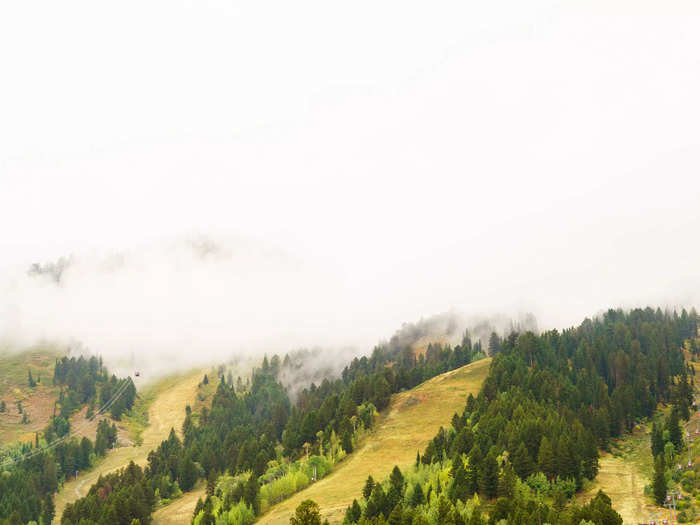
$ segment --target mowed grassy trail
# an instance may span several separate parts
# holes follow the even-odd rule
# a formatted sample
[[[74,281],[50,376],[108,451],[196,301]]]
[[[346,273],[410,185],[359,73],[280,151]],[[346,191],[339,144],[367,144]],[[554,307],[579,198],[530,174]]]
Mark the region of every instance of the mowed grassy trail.
[[[613,443],[611,447],[613,453],[602,453],[599,462],[599,472],[596,478],[585,491],[578,495],[579,502],[583,503],[595,496],[600,488],[612,499],[612,507],[622,516],[624,525],[642,523],[647,523],[655,509],[644,496],[644,486],[650,483],[650,475],[652,467],[649,429],[639,425],[633,433]]]
[[[323,517],[329,519],[330,523],[341,523],[345,510],[354,498],[359,498],[367,476],[371,474],[375,480],[382,480],[389,475],[395,464],[402,469],[410,467],[414,463],[418,450],[422,452],[441,426],[448,428],[453,414],[462,412],[469,393],[477,394],[489,371],[490,359],[484,359],[461,368],[438,376],[411,390],[393,396],[388,411],[378,419],[375,429],[349,458],[340,464],[329,476],[270,509],[257,523],[269,525],[287,525],[292,514],[302,500],[311,499],[319,504]],[[187,519],[191,519],[191,512]]]
[[[648,523],[653,516],[661,516],[668,517],[668,510],[654,505],[651,497],[645,496],[643,487],[650,484],[653,476],[653,462],[650,446],[651,422],[643,425],[637,425],[632,433],[614,441],[611,446],[611,453],[602,452],[599,462],[599,472],[595,480],[577,497],[581,503],[590,500],[601,488],[612,500],[612,506],[622,516],[624,525],[635,525],[639,523]],[[700,429],[700,413],[693,412],[688,423],[682,422],[686,430]],[[700,366],[689,360],[690,355],[686,355],[686,362],[692,366],[695,372],[696,385],[700,384]],[[698,451],[694,446],[693,451],[694,464],[698,462]],[[680,462],[685,460],[685,452],[680,455]]]
[[[90,471],[79,475],[77,479],[66,482],[55,498],[56,508],[56,517],[54,522],[58,523],[66,505],[85,495],[101,474],[105,474],[125,466],[131,461],[143,466],[146,462],[148,453],[159,445],[167,437],[172,427],[180,434],[185,415],[185,406],[194,404],[198,384],[202,376],[201,370],[182,376],[172,377],[162,380],[150,388],[156,389],[156,395],[149,408],[148,413],[149,424],[142,432],[142,445],[136,446],[120,447],[108,452],[107,456]]]
[[[206,498],[204,482],[201,479],[194,489],[190,492],[184,493],[182,497],[174,500],[168,505],[157,509],[153,516],[152,525],[189,524],[192,520],[194,509],[199,498]]]

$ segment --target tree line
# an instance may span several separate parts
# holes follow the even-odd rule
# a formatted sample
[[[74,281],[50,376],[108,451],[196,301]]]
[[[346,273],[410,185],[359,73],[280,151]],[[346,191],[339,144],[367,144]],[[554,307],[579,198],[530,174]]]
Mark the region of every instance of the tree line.
[[[632,429],[635,421],[652,416],[659,402],[675,402],[682,412],[691,403],[689,382],[681,348],[686,338],[697,333],[697,313],[670,313],[648,308],[629,311],[611,310],[597,319],[587,319],[577,327],[558,332],[512,334],[492,345],[498,349],[478,397],[469,396],[463,414],[454,416],[450,430],[440,429],[421,456],[419,452],[410,482],[405,487],[396,468],[390,480],[376,485],[369,479],[362,498],[348,509],[345,522],[366,524],[397,523],[482,523],[481,512],[488,511],[490,524],[505,518],[509,524],[531,523],[578,524],[582,519],[603,524],[622,523],[606,495],[600,494],[585,507],[565,503],[583,485],[583,479],[594,479],[598,469],[598,448],[608,448],[610,439]]]

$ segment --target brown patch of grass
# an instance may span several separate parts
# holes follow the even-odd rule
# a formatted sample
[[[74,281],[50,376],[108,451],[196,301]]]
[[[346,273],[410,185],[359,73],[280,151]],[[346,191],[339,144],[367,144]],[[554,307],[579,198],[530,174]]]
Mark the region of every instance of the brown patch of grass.
[[[21,423],[23,415],[19,413],[15,400],[10,401],[7,397],[3,398],[6,403],[6,413],[0,413],[0,441],[4,444],[20,441],[33,441],[35,433],[44,429],[48,424],[53,413],[54,403],[57,398],[56,390],[37,386],[31,394],[22,400],[23,411],[29,417],[29,423],[25,424]]]
[[[131,445],[133,444],[129,437],[129,431],[126,425],[122,422],[113,420],[109,417],[103,415],[90,420],[86,418],[87,405],[80,410],[72,415],[70,418],[71,431],[73,435],[79,438],[86,437],[94,442],[96,438],[98,423],[105,418],[110,424],[115,423],[117,427],[118,444],[123,445]]]
[[[18,441],[32,441],[36,432],[46,427],[53,412],[54,403],[58,396],[58,388],[52,385],[54,360],[58,355],[56,348],[37,346],[23,352],[0,354],[0,401],[6,402],[6,412],[0,414],[0,443],[6,444]],[[31,370],[34,380],[41,378],[41,382],[34,388],[29,388],[27,370]],[[22,402],[23,411],[28,415],[29,423],[21,424],[22,416],[18,411],[17,402]]]

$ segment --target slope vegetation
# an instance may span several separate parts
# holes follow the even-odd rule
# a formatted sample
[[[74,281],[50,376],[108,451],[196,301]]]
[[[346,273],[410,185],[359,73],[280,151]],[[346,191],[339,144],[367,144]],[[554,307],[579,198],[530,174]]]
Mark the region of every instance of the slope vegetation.
[[[602,453],[599,462],[599,471],[595,480],[577,497],[581,502],[585,502],[593,498],[601,488],[612,500],[612,507],[622,516],[624,525],[630,524],[647,523],[656,510],[651,504],[651,500],[645,497],[644,488],[649,482],[652,468],[649,441],[649,428],[639,425],[632,434],[614,443],[611,448],[611,453]]]
[[[300,502],[306,499],[312,499],[320,505],[323,517],[328,518],[331,523],[341,523],[346,507],[359,495],[368,475],[380,480],[389,475],[395,464],[402,469],[415,461],[417,451],[423,450],[441,426],[448,427],[454,413],[462,412],[468,393],[477,394],[489,370],[490,359],[484,359],[434,378],[411,390],[394,395],[388,411],[379,420],[374,431],[338,469],[326,478],[314,484],[287,500],[275,506],[258,521],[262,524],[279,525],[289,523],[289,518]]]
[[[201,371],[196,371],[183,376],[172,377],[165,379],[149,388],[155,389],[154,398],[148,410],[149,425],[143,431],[141,435],[142,443],[138,446],[121,447],[109,452],[106,458],[90,471],[78,475],[77,479],[66,482],[56,497],[56,523],[60,518],[66,505],[85,495],[101,474],[105,474],[125,466],[131,461],[145,466],[148,453],[168,437],[171,428],[175,428],[179,433],[185,416],[185,406],[194,404],[198,384],[201,379]]]
[[[59,389],[52,384],[54,360],[59,354],[58,349],[51,347],[36,347],[21,353],[7,353],[0,351],[0,402],[5,401],[5,411],[0,413],[0,444],[7,444],[18,440],[29,441],[34,440],[34,433],[46,427],[51,417]],[[34,380],[41,380],[32,389],[28,384],[28,374],[30,370]],[[28,415],[28,422],[22,423],[23,413]],[[18,402],[22,405],[23,412],[19,413]]]
[[[579,500],[586,501],[593,497],[600,488],[612,498],[613,507],[622,516],[624,524],[646,523],[655,517],[668,517],[668,510],[655,506],[650,495],[644,493],[645,486],[651,483],[653,475],[653,459],[651,453],[651,423],[642,425],[637,425],[632,433],[614,442],[611,448],[611,453],[602,453],[599,462],[599,473],[593,483],[579,495]],[[700,412],[692,412],[690,421],[684,424],[685,430],[691,433],[700,428]],[[687,362],[693,367],[695,374],[695,385],[700,384],[700,366],[690,360],[690,355],[686,355]],[[700,448],[694,445],[692,450],[693,462],[696,466],[700,461]],[[685,451],[679,456],[685,459]],[[657,422],[663,418],[659,415]]]

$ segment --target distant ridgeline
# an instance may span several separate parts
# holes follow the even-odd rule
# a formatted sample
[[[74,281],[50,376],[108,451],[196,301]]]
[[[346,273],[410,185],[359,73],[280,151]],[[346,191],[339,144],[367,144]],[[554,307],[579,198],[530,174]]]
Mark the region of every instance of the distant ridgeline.
[[[283,375],[288,378],[290,370],[303,366],[304,354],[264,359],[261,368],[254,371],[248,391],[237,390],[231,378],[220,377],[210,410],[203,407],[198,419],[188,410],[183,426],[183,441],[174,432],[150,455],[144,471],[135,465],[101,479],[84,498],[66,507],[62,519],[64,525],[72,524],[109,523],[109,517],[117,515],[128,524],[132,518],[146,525],[156,504],[191,489],[199,478],[207,479],[207,499],[199,502],[195,511],[195,523],[211,523],[216,513],[218,524],[251,523],[261,512],[330,472],[334,464],[352,451],[360,434],[373,425],[375,413],[387,407],[392,393],[414,386],[434,376],[462,366],[484,356],[479,343],[473,345],[467,333],[461,343],[453,348],[431,345],[425,355],[416,357],[410,346],[381,345],[375,348],[371,356],[353,360],[337,379],[324,379],[319,386],[312,384],[297,394],[294,404],[278,379]]]
[[[87,469],[95,462],[95,456],[104,455],[106,450],[115,444],[117,436],[116,426],[104,420],[98,424],[97,436],[94,444],[87,438],[72,437],[69,416],[84,406],[88,406],[86,417],[100,416],[101,407],[107,407],[103,415],[111,414],[116,420],[133,405],[136,395],[136,390],[130,378],[120,379],[109,375],[100,358],[86,357],[57,358],[54,371],[54,384],[61,387],[51,420],[44,432],[36,434],[34,443],[9,445],[0,451],[0,524],[22,524],[32,521],[45,524],[50,523],[54,513],[53,494],[63,480],[79,471]],[[30,373],[29,378],[31,387],[32,378]]]
[[[677,412],[687,414],[693,395],[682,347],[686,341],[695,339],[699,322],[696,312],[668,313],[648,308],[626,312],[609,310],[601,319],[585,320],[580,326],[559,332],[513,334],[498,342],[501,350],[494,356],[488,375],[477,398],[469,396],[463,414],[454,416],[450,430],[441,429],[408,473],[395,468],[389,480],[376,484],[370,477],[362,495],[347,510],[345,523],[372,524],[394,523],[479,525],[484,523],[575,525],[583,523],[622,524],[622,518],[612,509],[610,499],[601,492],[585,506],[566,503],[581,486],[584,478],[593,479],[598,471],[598,448],[607,449],[610,439],[632,430],[635,421],[652,416],[659,402],[672,403]]]

